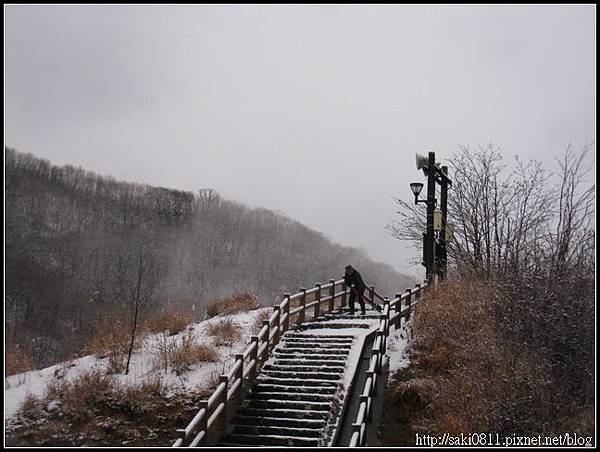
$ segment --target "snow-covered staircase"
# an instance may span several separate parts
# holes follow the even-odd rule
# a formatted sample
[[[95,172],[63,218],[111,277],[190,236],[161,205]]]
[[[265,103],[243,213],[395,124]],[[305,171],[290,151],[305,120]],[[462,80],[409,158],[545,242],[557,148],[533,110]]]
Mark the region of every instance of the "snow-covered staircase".
[[[377,389],[385,383],[383,371],[387,340],[391,326],[399,327],[403,318],[409,319],[413,304],[419,301],[428,286],[426,282],[395,296],[392,300],[377,293],[374,286],[369,286],[364,298],[373,306],[378,305],[378,310],[368,310],[366,315],[349,315],[347,303],[350,291],[343,281],[331,279],[328,285],[319,283],[312,289],[301,288],[296,294],[284,294],[282,303],[273,306],[273,313],[241,354],[235,355],[235,360],[228,373],[219,376],[219,383],[209,398],[198,403],[198,411],[185,428],[178,428],[172,447],[223,446],[253,447],[268,446],[364,446],[370,443],[376,423],[374,413],[375,401],[380,400],[382,391]]]
[[[359,360],[364,338],[378,323],[378,314],[369,310],[369,315],[349,317],[347,312],[340,311],[327,314],[312,322],[305,323],[293,330],[286,332],[273,350],[271,356],[265,363],[241,406],[231,421],[217,446],[246,447],[271,446],[331,446],[334,440],[343,415],[342,409],[348,396],[350,385]]]

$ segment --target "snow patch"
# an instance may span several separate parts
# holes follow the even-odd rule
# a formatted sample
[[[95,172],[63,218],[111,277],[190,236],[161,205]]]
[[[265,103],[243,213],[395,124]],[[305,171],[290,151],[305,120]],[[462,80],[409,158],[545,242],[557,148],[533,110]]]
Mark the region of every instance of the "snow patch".
[[[409,345],[411,332],[410,321],[404,323],[401,327],[393,331],[388,337],[387,348],[387,355],[389,362],[389,378],[391,379],[395,372],[399,370],[407,367],[410,363]]]
[[[242,352],[250,342],[256,320],[265,310],[270,312],[271,308],[262,308],[251,311],[237,314],[219,316],[189,326],[185,331],[169,339],[179,341],[189,328],[198,335],[197,344],[212,345],[219,356],[219,362],[199,363],[191,371],[179,376],[168,370],[156,369],[152,362],[155,357],[154,349],[164,333],[151,334],[145,337],[140,348],[132,354],[129,375],[115,373],[114,377],[120,382],[126,385],[138,384],[151,376],[158,376],[170,392],[207,387],[213,374],[226,373],[233,365],[235,360],[234,355]],[[71,380],[92,369],[107,370],[107,358],[99,359],[93,354],[78,359],[61,363],[45,368],[5,377],[4,413],[6,422],[14,422],[13,418],[27,396],[44,397],[49,382],[58,379]],[[229,319],[240,325],[242,334],[239,340],[227,346],[213,346],[213,340],[207,331],[210,323]]]

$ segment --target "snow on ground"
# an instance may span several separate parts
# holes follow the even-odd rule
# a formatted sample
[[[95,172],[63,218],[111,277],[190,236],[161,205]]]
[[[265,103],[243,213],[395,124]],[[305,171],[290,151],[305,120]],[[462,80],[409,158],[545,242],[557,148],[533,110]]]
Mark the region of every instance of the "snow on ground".
[[[389,360],[389,378],[392,378],[396,371],[408,367],[410,362],[409,357],[410,325],[412,323],[410,322],[404,322],[402,326],[389,334],[387,345],[387,356]]]
[[[227,372],[234,363],[234,354],[242,352],[249,343],[257,317],[264,311],[270,311],[270,307],[255,310],[232,315],[219,316],[189,326],[192,332],[197,334],[198,343],[212,346],[219,355],[219,362],[199,363],[190,371],[180,376],[170,371],[165,372],[164,368],[156,370],[152,362],[156,356],[154,349],[165,333],[150,334],[145,338],[141,347],[133,353],[129,374],[116,374],[115,377],[124,384],[136,384],[151,376],[160,376],[162,383],[173,391],[207,387],[213,374],[221,374]],[[44,397],[48,383],[56,378],[73,379],[80,374],[95,368],[106,370],[108,359],[97,359],[94,354],[74,360],[65,362],[43,369],[18,374],[5,378],[4,414],[5,422],[15,415],[28,394],[38,397]],[[229,319],[240,325],[242,334],[239,340],[228,346],[213,346],[213,338],[207,334],[208,324]],[[169,338],[169,340],[180,340],[185,331]]]

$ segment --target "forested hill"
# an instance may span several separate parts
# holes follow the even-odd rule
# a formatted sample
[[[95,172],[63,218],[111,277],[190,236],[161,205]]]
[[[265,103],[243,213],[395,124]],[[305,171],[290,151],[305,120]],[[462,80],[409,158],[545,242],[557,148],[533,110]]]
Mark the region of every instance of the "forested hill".
[[[271,305],[277,295],[343,274],[344,265],[351,263],[359,269],[367,281],[389,295],[410,284],[410,278],[397,273],[390,266],[373,262],[360,250],[334,244],[321,234],[281,214],[265,209],[251,209],[241,204],[223,199],[213,189],[202,189],[195,193],[119,181],[71,166],[55,166],[45,160],[10,149],[5,149],[5,320],[7,345],[32,355],[38,366],[50,364],[72,353],[81,353],[100,319],[112,314],[129,318],[136,300],[141,301],[142,318],[149,319],[166,309],[179,308],[200,314],[207,302],[241,291],[254,293],[262,303]]]

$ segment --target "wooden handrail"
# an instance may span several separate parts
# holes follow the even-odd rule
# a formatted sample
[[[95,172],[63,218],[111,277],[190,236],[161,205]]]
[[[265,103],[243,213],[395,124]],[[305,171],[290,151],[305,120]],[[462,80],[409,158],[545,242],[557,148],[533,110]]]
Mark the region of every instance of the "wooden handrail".
[[[384,356],[386,352],[387,341],[391,324],[398,328],[401,322],[401,317],[409,318],[413,305],[421,300],[427,286],[426,282],[412,289],[408,289],[404,295],[396,294],[395,299],[391,301],[383,296],[384,308],[380,317],[380,322],[372,348],[372,352],[368,368],[365,374],[365,381],[360,398],[359,410],[352,425],[353,431],[348,447],[357,447],[366,446],[366,439],[365,435],[367,424],[371,421],[374,399],[377,395],[377,380],[381,371]],[[402,309],[402,300],[408,300],[407,305]],[[410,301],[413,294],[417,295],[412,305]],[[373,289],[372,293],[377,294]]]
[[[252,383],[259,370],[259,366],[267,359],[270,349],[289,328],[289,320],[294,316],[298,316],[296,324],[306,321],[306,310],[315,307],[315,313],[320,314],[322,306],[327,314],[335,309],[336,300],[340,300],[340,307],[346,306],[348,291],[343,279],[337,280],[332,279],[326,284],[320,284],[310,289],[302,289],[294,294],[285,294],[281,304],[274,306],[274,313],[264,322],[257,336],[253,336],[251,342],[241,354],[237,355],[234,364],[226,375],[221,375],[219,384],[207,401],[199,402],[200,408],[186,428],[177,430],[178,437],[171,447],[197,446],[208,436],[214,425],[224,425],[229,411],[228,405],[241,390]],[[374,344],[373,353],[367,373],[368,377],[361,398],[361,420],[357,419],[352,436],[351,447],[364,443],[365,424],[370,420],[372,401],[385,350],[392,309],[409,296],[408,292],[390,301],[376,292],[373,286],[369,286],[373,299],[378,298],[384,301],[384,308],[381,315],[377,338]],[[427,286],[426,282],[411,291],[420,296]],[[400,309],[396,314],[401,316],[409,315],[411,308],[409,304],[404,310]],[[306,304],[306,296],[317,294],[316,300]],[[292,302],[299,299],[302,305],[291,309]],[[341,291],[336,292],[336,286],[341,287]],[[329,295],[323,296],[325,289]],[[416,296],[414,302],[418,301]]]

